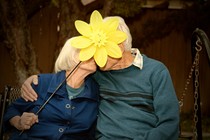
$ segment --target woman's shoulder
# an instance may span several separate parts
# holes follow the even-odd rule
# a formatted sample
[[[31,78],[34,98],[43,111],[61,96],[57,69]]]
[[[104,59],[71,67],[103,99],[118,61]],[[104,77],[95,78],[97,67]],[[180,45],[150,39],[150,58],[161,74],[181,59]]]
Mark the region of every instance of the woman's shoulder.
[[[41,92],[43,91],[47,91],[49,87],[53,88],[56,85],[58,85],[58,83],[62,82],[65,77],[65,72],[61,72],[57,73],[50,73],[38,74],[38,85],[33,85],[34,90],[37,91]]]
[[[54,73],[40,73],[42,74],[38,74],[38,78],[44,79],[45,78],[51,78],[56,74]]]
[[[60,71],[62,72],[54,73],[46,73],[38,74],[38,80],[46,81],[50,82],[48,81],[54,79],[57,80],[61,79],[65,78],[65,71]],[[59,80],[61,81],[63,80]]]

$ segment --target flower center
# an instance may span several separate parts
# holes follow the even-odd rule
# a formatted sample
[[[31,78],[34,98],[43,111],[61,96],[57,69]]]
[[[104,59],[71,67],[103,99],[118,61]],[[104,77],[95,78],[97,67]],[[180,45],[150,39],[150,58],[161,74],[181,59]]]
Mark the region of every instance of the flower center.
[[[107,37],[105,33],[101,31],[96,31],[92,33],[91,38],[91,39],[94,44],[94,45],[99,47],[105,45],[105,44],[107,41]]]

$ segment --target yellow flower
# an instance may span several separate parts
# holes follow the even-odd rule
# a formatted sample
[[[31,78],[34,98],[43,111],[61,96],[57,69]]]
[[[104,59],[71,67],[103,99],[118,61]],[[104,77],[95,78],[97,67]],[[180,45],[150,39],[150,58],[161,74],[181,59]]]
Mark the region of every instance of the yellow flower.
[[[80,20],[75,21],[75,26],[77,30],[81,35],[81,36],[74,37],[71,42],[71,44],[73,47],[81,49],[79,56],[80,61],[85,61],[93,57],[95,61],[99,67],[103,67],[106,64],[108,55],[109,56],[115,58],[120,58],[122,57],[122,53],[120,48],[119,48],[118,44],[122,43],[127,37],[127,36],[124,32],[117,30],[117,29],[119,25],[119,19],[115,17],[109,18],[108,20],[104,21],[100,13],[96,10],[91,14],[90,20],[90,24]]]

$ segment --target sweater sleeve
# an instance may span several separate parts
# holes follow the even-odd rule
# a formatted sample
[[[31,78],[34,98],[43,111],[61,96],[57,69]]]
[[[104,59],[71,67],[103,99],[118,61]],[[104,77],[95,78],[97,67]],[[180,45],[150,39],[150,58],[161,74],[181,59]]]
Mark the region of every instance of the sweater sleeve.
[[[153,95],[154,99],[153,104],[155,113],[158,119],[157,124],[156,122],[156,127],[148,131],[144,136],[145,136],[144,140],[154,140],[154,138],[157,140],[176,140],[178,139],[179,131],[179,106],[177,98],[170,75],[168,70],[164,65],[160,65],[161,67],[156,70],[152,75],[151,79],[153,88]]]

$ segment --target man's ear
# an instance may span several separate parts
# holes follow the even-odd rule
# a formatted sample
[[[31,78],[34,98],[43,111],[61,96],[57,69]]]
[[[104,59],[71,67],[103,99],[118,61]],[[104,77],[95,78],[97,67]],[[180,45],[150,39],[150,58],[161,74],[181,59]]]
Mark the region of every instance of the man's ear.
[[[122,52],[122,55],[125,50],[124,44],[122,43],[121,43],[117,46],[119,46]]]

